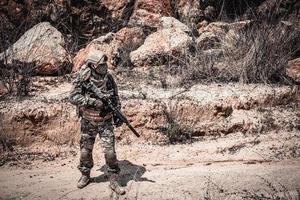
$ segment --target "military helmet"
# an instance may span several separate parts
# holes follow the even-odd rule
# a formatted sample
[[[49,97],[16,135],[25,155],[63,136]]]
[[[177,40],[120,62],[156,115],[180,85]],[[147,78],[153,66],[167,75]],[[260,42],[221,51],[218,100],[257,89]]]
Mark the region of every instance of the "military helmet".
[[[88,64],[91,64],[89,63],[97,65],[100,64],[105,64],[107,61],[107,57],[102,51],[96,50],[91,50],[88,54],[85,61],[87,65]]]

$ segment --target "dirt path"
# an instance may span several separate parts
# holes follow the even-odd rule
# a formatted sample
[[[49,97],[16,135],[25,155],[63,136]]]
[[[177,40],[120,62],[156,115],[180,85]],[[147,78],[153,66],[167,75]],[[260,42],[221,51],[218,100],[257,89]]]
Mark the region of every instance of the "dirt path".
[[[0,168],[0,199],[28,199],[32,200],[39,199],[129,199],[190,199],[265,199],[261,197],[269,197],[274,199],[278,196],[287,197],[282,199],[299,199],[300,177],[300,158],[277,161],[263,158],[257,154],[251,155],[255,148],[246,148],[238,150],[235,154],[217,153],[212,147],[226,149],[229,139],[221,139],[185,145],[160,146],[146,145],[118,145],[118,151],[120,163],[122,169],[121,184],[126,187],[127,192],[126,196],[118,197],[109,190],[107,178],[103,173],[104,169],[101,149],[97,147],[94,152],[95,166],[92,172],[93,182],[85,188],[80,190],[75,187],[80,174],[76,168],[78,156],[66,159],[60,159],[50,162],[35,161],[30,163],[14,166],[7,164]]]
[[[300,188],[300,160],[248,165],[238,162],[218,163],[214,163],[210,165],[200,164],[169,169],[165,169],[163,165],[151,169],[138,165],[132,165],[124,160],[122,166],[126,171],[122,173],[122,184],[126,185],[127,194],[119,199],[203,199],[206,197],[214,199],[238,199],[243,196],[258,195],[284,195],[285,192],[291,195],[296,195],[296,188]],[[94,182],[84,189],[78,190],[76,184],[79,174],[72,163],[62,166],[58,162],[52,165],[44,168],[28,170],[1,170],[0,174],[1,178],[0,187],[2,199],[110,199],[115,197],[108,188],[108,183],[102,172],[96,167],[92,174],[94,178]],[[283,194],[279,194],[280,190],[283,190]]]

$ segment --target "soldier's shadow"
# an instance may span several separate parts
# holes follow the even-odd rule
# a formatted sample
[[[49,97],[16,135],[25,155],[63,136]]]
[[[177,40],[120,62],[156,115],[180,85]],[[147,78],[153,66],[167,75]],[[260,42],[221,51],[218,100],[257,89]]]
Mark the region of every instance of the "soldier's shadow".
[[[127,160],[123,160],[118,162],[120,167],[121,171],[119,179],[119,182],[121,186],[125,187],[130,180],[133,180],[137,182],[142,181],[152,182],[154,183],[155,181],[147,179],[148,178],[142,177],[145,172],[146,172],[146,168],[142,166],[136,165]],[[102,174],[96,177],[92,178],[92,182],[98,183],[103,182],[109,181],[109,178],[107,174],[106,173],[107,169],[105,168],[108,166],[104,165],[99,169],[97,171],[105,172]]]

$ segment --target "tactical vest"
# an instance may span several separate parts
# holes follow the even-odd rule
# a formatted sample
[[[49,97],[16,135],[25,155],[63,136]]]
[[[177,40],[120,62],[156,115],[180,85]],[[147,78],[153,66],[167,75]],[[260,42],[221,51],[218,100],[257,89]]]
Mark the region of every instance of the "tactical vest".
[[[84,118],[90,121],[98,122],[110,119],[113,117],[112,112],[109,108],[104,107],[103,109],[98,109],[92,106],[88,106],[86,107],[82,107],[80,110],[80,115]],[[87,78],[88,79],[85,81],[90,81],[94,83],[104,94],[109,93],[113,95],[115,92],[113,86],[112,79],[111,75],[107,73],[104,77],[103,77],[92,70],[91,71],[90,76],[85,78]],[[98,99],[98,97],[92,92],[84,88],[84,95],[88,98],[93,98]]]

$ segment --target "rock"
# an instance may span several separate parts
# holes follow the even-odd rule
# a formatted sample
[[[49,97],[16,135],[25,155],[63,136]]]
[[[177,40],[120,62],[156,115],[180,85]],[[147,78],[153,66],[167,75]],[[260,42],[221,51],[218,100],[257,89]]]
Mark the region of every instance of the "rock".
[[[6,85],[3,81],[0,80],[0,97],[6,95],[9,91]]]
[[[160,64],[164,63],[169,56],[173,59],[185,53],[189,48],[189,47],[193,45],[193,40],[190,36],[180,29],[176,28],[172,28],[168,29],[163,29],[156,32],[148,36],[145,41],[143,45],[136,50],[130,53],[130,59],[134,66],[145,66],[149,64]]]
[[[7,60],[7,63],[10,64],[15,60],[24,63],[35,63],[37,69],[37,73],[45,75],[55,74],[67,71],[67,67],[70,63],[70,57],[68,53],[64,47],[65,43],[64,39],[62,35],[57,29],[53,27],[48,22],[44,22],[38,24],[26,32],[20,39],[4,52],[0,54],[0,60]]]
[[[206,26],[202,26],[199,30],[198,28],[199,35],[200,35],[205,32],[212,32],[217,35],[222,35],[226,34],[229,30],[242,31],[250,27],[253,23],[254,22],[250,20],[246,20],[244,21],[240,21],[232,23],[220,22],[213,22]]]
[[[137,27],[132,28],[124,28],[120,30],[116,33],[109,33],[94,40],[90,43],[85,48],[80,50],[75,57],[73,61],[74,64],[73,71],[74,72],[78,71],[85,61],[86,57],[91,50],[95,49],[103,51],[108,57],[108,65],[111,70],[117,67],[123,59],[127,59],[125,54],[129,54],[130,51],[134,50],[143,43],[145,37],[142,29]]]
[[[211,49],[220,48],[221,44],[221,40],[220,37],[219,37],[212,32],[205,32],[199,36],[200,37],[196,39],[196,41],[198,49],[205,50]]]
[[[168,93],[168,90],[147,93],[147,100],[127,98],[124,108],[124,113],[128,118],[132,124],[145,138],[150,139],[168,130],[172,132],[171,125],[178,125],[182,128],[188,127],[191,134],[195,136],[227,134],[234,132],[245,132],[257,129],[257,126],[266,125],[271,122],[263,118],[265,114],[267,116],[273,115],[275,117],[278,113],[268,112],[261,112],[256,108],[268,108],[268,106],[276,107],[276,105],[285,105],[294,100],[295,92],[292,92],[292,88],[286,87],[281,87],[277,88],[271,87],[266,87],[260,88],[253,85],[222,85],[207,86],[199,85],[193,86],[190,91],[175,99],[171,98],[172,92]],[[283,112],[278,114],[278,124],[293,124],[297,119],[295,117],[287,119]],[[274,88],[277,94],[274,97]],[[126,137],[124,133],[120,138]]]
[[[56,142],[58,144],[73,144],[78,141],[80,126],[78,118],[76,112],[75,107],[68,103],[54,103],[38,101],[31,99],[30,100],[26,100],[21,103],[11,104],[13,102],[6,102],[5,110],[1,108],[0,115],[5,117],[0,119],[3,124],[7,124],[7,126],[3,126],[3,130],[4,130],[8,133],[15,133],[16,141],[21,143],[20,144],[30,145],[34,142],[40,142],[44,144],[48,141]],[[22,142],[20,133],[29,140],[27,140]]]
[[[190,1],[182,0],[174,0],[175,4],[175,7],[177,10],[179,20],[188,25],[192,30],[196,30],[200,22],[205,20],[210,22],[215,20],[218,16],[219,11],[220,7],[218,6],[218,2],[214,1],[209,1],[189,0]]]
[[[6,40],[5,44],[5,49],[15,42],[17,38],[21,37],[27,30],[43,20],[48,19],[46,13],[48,12],[47,5],[48,4],[47,0],[43,1],[44,2],[31,0],[23,1],[3,0],[0,2],[1,14],[1,21],[6,18],[5,22],[3,23],[4,27]],[[12,25],[13,29],[10,28]]]
[[[204,27],[208,26],[209,22],[208,24],[208,21],[204,20],[200,22],[197,24],[199,30],[203,30],[204,28]]]
[[[298,82],[300,82],[300,58],[299,58],[292,60],[288,62],[287,73],[287,75],[293,79],[294,80]]]
[[[179,18],[179,20],[185,24],[192,29],[196,27],[196,24],[200,23],[198,22],[204,19],[204,12],[202,8],[201,2],[198,0],[188,0],[190,1],[182,0],[177,0],[176,2],[176,6]]]
[[[172,17],[161,17],[160,20],[160,24],[159,29],[166,29],[173,28],[182,30],[182,31],[187,33],[190,34],[191,32],[190,28],[178,20]]]
[[[211,23],[206,26],[205,26],[198,30],[199,34],[200,35],[205,32],[212,32],[216,34],[217,33],[222,33],[227,32],[229,28],[228,29],[229,23],[223,22],[214,22],[212,23]]]
[[[253,26],[256,23],[252,20],[243,20],[245,21],[240,21],[234,22],[229,24],[229,30],[233,30],[238,32],[242,32],[245,31]]]
[[[255,84],[248,85],[234,84],[205,84],[203,85],[195,85],[187,91],[183,88],[173,88],[165,89],[143,85],[118,91],[122,100],[122,110],[132,125],[142,136],[140,142],[151,141],[157,142],[166,140],[164,132],[176,124],[189,128],[190,133],[194,136],[212,135],[217,136],[223,133],[241,132],[246,133],[256,126],[265,126],[269,129],[273,127],[298,126],[300,118],[293,115],[299,115],[299,111],[293,107],[285,106],[294,101],[295,95],[300,93],[289,86],[271,86]],[[0,120],[2,127],[0,134],[13,133],[12,138],[19,144],[29,145],[33,142],[37,142],[55,144],[78,144],[80,127],[79,119],[76,113],[76,107],[67,101],[67,91],[71,88],[71,84],[58,81],[57,84],[47,87],[47,90],[29,99],[25,99],[21,101],[0,101]],[[116,130],[116,134],[118,140],[129,137],[133,138],[132,142],[139,142],[126,126],[123,125]],[[35,79],[42,79],[43,86],[46,81],[53,81],[52,77],[35,77]],[[146,99],[141,99],[140,92],[144,93]],[[277,122],[271,122],[269,117],[275,118]],[[275,123],[276,126],[269,126],[270,123]],[[24,143],[24,135],[28,140]],[[264,119],[264,115],[268,117]]]
[[[130,15],[131,14],[133,10],[134,0],[101,0],[102,4],[110,11],[111,16],[114,21],[119,20],[124,20],[129,19]]]
[[[40,1],[34,0],[19,1],[13,0],[0,0],[0,16],[1,22],[3,22],[2,18],[7,18],[9,23],[13,25],[13,29],[9,28],[7,23],[3,23],[7,39],[5,40],[6,45],[4,49],[0,51],[1,52],[8,47],[7,44],[12,44],[22,35],[31,27],[42,21],[48,21],[66,36],[69,35],[70,42],[75,44],[71,47],[76,49],[78,43],[80,45],[89,41],[102,35],[111,31],[115,31],[120,29],[126,25],[132,13],[134,6],[134,0],[97,0],[93,1],[47,0]]]
[[[203,24],[199,30],[198,30],[200,35],[197,39],[196,41],[197,45],[198,48],[202,50],[212,49],[216,49],[224,47],[229,48],[233,46],[240,40],[240,34],[252,25],[252,21],[248,20],[244,21],[241,21],[232,23],[220,22],[215,22],[208,24],[210,25],[205,25],[204,20]]]
[[[158,27],[159,25],[159,21],[162,16],[174,16],[171,4],[171,0],[137,0],[135,4],[133,13],[129,21],[129,25],[136,26],[141,26]]]

